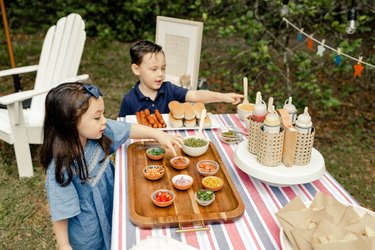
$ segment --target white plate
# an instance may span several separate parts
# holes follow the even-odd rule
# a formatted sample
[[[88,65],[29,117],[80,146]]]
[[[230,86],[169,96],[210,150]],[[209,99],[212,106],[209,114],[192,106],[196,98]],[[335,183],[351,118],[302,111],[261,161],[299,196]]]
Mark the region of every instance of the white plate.
[[[320,178],[324,174],[325,168],[324,160],[321,154],[317,150],[313,148],[310,163],[304,166],[295,166],[287,167],[283,164],[273,167],[264,166],[256,160],[257,156],[248,151],[248,140],[244,140],[236,148],[234,156],[234,161],[242,171],[270,185],[279,187],[307,183],[311,182]]]
[[[161,130],[190,130],[199,129],[199,127],[198,122],[196,126],[192,127],[186,127],[184,126],[179,128],[175,128],[171,126],[169,118],[169,114],[162,114],[164,122],[166,123],[167,127],[165,128],[161,128]],[[211,120],[211,125],[210,127],[206,127],[203,129],[207,129],[220,128],[220,124],[216,117],[212,114],[211,113],[207,113],[207,115]],[[127,115],[125,121],[131,123],[138,123],[136,116],[137,115]]]
[[[283,229],[281,226],[280,231],[280,238],[281,248],[284,250],[293,250],[293,248],[289,240],[285,234]],[[352,205],[344,204],[344,205],[353,207],[354,211],[356,211],[360,217],[364,217],[363,216],[366,212],[375,217],[375,212],[372,211],[360,206],[356,205]],[[306,202],[305,205],[308,208],[311,204],[311,202]]]

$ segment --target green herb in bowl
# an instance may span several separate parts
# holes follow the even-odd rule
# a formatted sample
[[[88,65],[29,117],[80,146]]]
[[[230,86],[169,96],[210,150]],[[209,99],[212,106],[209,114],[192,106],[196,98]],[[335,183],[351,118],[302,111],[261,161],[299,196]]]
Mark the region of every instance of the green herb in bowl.
[[[165,152],[165,150],[161,148],[150,148],[152,149],[148,150],[148,153],[154,156],[158,156],[164,154]]]
[[[159,160],[163,158],[165,154],[166,151],[162,148],[158,147],[152,147],[154,148],[150,148],[146,150],[146,153],[149,158],[153,160]]]
[[[189,146],[187,147],[192,147],[196,148],[197,147],[201,147],[206,146],[208,142],[206,140],[199,138],[191,137],[184,140],[184,145]]]
[[[202,206],[207,206],[211,204],[215,199],[215,195],[213,191],[204,189],[200,189],[199,191],[195,193],[195,200]]]

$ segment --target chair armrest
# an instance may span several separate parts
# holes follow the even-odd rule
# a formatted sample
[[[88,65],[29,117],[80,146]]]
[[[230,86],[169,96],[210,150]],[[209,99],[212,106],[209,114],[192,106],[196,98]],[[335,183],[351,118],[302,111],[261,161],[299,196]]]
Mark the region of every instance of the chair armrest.
[[[33,72],[38,70],[39,65],[34,65],[30,66],[18,67],[15,68],[3,70],[0,71],[0,77],[8,76],[13,75],[25,73]]]
[[[35,96],[43,94],[48,92],[51,89],[45,89],[43,90],[30,90],[18,92],[4,96],[0,97],[0,104],[5,105],[13,104],[14,103],[23,101],[31,98]],[[84,74],[78,76],[67,79],[54,84],[54,86],[56,86],[60,84],[65,82],[69,82],[85,80],[89,78],[89,74]]]
[[[0,104],[5,105],[13,104],[14,103],[23,101],[31,98],[38,95],[48,92],[48,90],[26,90],[28,91],[24,91],[18,92],[4,96],[0,97]]]

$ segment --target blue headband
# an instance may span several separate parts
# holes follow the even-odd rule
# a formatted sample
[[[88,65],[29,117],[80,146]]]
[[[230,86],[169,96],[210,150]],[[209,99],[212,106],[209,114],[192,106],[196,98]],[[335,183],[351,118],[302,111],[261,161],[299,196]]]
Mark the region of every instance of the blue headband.
[[[89,84],[83,84],[83,86],[88,93],[93,96],[97,98],[98,100],[99,96],[102,96],[102,92],[101,91],[97,86]]]

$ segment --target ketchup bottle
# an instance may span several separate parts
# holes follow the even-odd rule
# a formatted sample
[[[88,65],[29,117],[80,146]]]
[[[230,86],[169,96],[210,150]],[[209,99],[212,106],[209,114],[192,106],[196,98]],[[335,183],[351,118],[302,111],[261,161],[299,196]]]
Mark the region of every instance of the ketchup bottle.
[[[252,117],[253,121],[258,122],[262,122],[265,120],[267,113],[267,108],[265,103],[262,99],[261,94],[258,90],[256,97],[256,104],[254,105]]]

